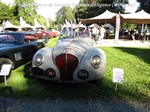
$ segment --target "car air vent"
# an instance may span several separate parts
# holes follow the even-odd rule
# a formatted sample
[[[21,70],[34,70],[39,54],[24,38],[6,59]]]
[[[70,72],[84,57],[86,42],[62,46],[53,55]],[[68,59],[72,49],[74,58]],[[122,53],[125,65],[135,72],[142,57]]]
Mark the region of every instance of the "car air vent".
[[[70,54],[64,53],[65,54],[60,54],[62,55],[57,56],[55,61],[58,68],[60,72],[61,76],[61,78],[60,76],[61,80],[73,80],[73,73],[76,68],[78,64],[78,60],[76,56],[75,58],[75,56]]]

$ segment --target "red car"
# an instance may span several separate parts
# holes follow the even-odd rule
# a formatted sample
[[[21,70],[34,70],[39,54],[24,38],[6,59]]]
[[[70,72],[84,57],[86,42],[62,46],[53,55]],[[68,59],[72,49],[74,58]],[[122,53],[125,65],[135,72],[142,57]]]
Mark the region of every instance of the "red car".
[[[44,38],[43,37],[43,36],[47,36],[49,39],[53,37],[54,36],[50,33],[44,30],[40,30],[36,31],[31,31],[40,39]]]
[[[52,35],[54,36],[52,37],[55,37],[59,35],[56,31],[51,30],[47,30],[47,32],[48,32]]]

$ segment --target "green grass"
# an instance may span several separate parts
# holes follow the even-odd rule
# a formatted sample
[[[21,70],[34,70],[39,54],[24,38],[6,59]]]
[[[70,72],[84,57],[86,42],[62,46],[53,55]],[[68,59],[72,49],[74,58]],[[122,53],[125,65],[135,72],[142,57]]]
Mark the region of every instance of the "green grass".
[[[101,47],[101,49],[103,49],[106,54],[107,58],[107,67],[102,86],[98,86],[91,84],[87,83],[72,85],[65,85],[57,84],[53,83],[46,86],[41,84],[34,76],[30,76],[29,72],[31,67],[31,62],[29,62],[22,66],[16,69],[12,72],[12,76],[7,80],[8,87],[7,85],[6,87],[4,83],[0,83],[0,96],[13,96],[18,98],[22,97],[39,98],[58,98],[72,99],[83,98],[85,99],[90,97],[92,98],[109,97],[116,98],[120,98],[124,100],[145,100],[150,99],[150,49],[148,48],[115,47]],[[122,84],[118,84],[118,87],[116,92],[115,90],[115,86],[116,84],[112,82],[113,74],[113,68],[123,68],[124,70],[124,83]],[[58,38],[54,38],[49,40],[49,42],[45,45],[48,46],[52,47],[55,45]]]

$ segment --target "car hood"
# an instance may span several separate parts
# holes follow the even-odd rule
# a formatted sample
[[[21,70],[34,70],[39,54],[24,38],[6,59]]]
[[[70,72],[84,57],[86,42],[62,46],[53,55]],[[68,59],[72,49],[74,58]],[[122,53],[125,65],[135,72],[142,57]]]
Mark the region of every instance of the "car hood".
[[[91,40],[87,39],[87,40],[84,38],[79,38],[75,39],[64,39],[60,41],[65,41],[63,42],[58,42],[56,46],[54,47],[53,51],[53,55],[54,59],[58,56],[62,54],[71,54],[76,56],[77,57],[79,58],[77,59],[81,59],[82,57],[88,49],[93,47],[93,42]]]

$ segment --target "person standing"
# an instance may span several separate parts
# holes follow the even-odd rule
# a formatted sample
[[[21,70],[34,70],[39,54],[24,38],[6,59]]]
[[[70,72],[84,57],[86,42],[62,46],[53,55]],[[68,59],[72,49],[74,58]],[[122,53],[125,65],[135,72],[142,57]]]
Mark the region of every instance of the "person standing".
[[[139,25],[138,32],[138,40],[142,39],[141,38],[142,29],[141,25]]]
[[[135,34],[134,29],[131,29],[130,34],[131,37],[134,42],[135,40]]]
[[[97,35],[98,31],[97,27],[94,25],[94,27],[92,29],[92,38],[95,42],[96,44],[97,39]]]
[[[104,37],[106,31],[103,25],[100,26],[100,30],[99,43],[101,43],[102,45]]]

